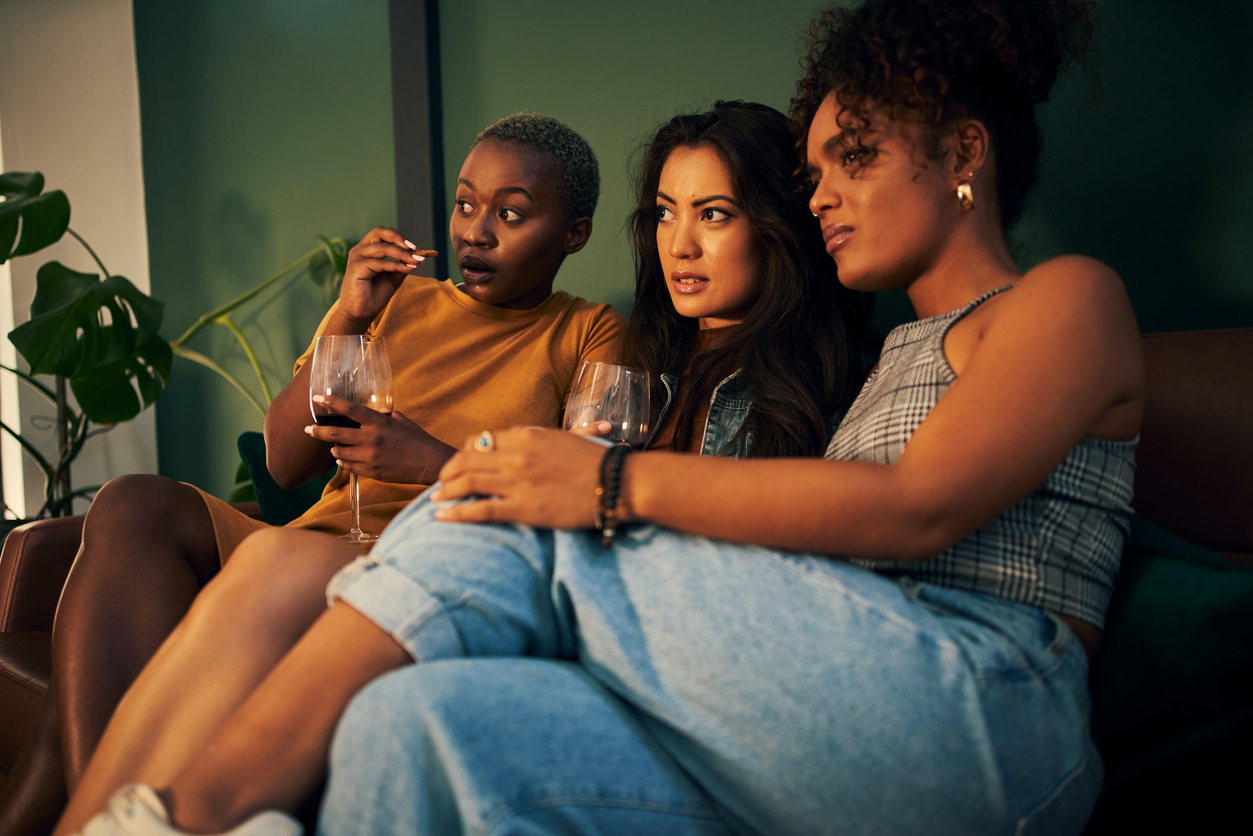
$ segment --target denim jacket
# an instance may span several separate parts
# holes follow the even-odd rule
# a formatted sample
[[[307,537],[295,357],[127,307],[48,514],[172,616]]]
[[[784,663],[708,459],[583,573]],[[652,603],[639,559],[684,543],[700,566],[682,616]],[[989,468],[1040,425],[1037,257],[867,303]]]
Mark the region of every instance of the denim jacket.
[[[711,398],[711,405],[704,432],[700,455],[718,455],[736,458],[746,458],[753,439],[751,431],[727,449],[722,449],[736,434],[746,419],[752,402],[752,395],[746,382],[741,380],[738,370],[716,385]],[[649,444],[664,421],[668,411],[675,401],[678,384],[678,375],[663,373],[660,377],[665,391],[665,397],[655,425],[649,435]]]

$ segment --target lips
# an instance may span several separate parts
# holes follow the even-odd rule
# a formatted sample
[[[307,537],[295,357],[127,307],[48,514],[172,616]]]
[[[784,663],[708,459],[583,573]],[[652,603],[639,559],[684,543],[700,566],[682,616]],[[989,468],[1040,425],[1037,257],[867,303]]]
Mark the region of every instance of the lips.
[[[689,271],[674,271],[670,277],[672,286],[675,292],[681,294],[687,294],[698,293],[709,284],[709,280],[705,277]]]
[[[831,254],[845,245],[855,231],[853,227],[842,224],[833,224],[828,226],[824,226],[822,230],[826,251]]]
[[[459,262],[460,272],[467,283],[476,284],[488,281],[496,272],[491,264],[478,256],[466,255],[461,258]]]

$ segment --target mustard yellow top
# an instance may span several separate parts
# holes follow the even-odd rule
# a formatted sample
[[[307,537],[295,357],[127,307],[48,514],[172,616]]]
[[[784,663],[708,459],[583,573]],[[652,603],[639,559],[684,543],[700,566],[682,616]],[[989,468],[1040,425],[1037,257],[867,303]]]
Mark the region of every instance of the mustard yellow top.
[[[540,306],[527,310],[512,310],[480,303],[456,289],[453,282],[409,276],[367,333],[385,338],[394,381],[394,409],[419,424],[433,436],[457,449],[481,431],[522,425],[556,427],[579,363],[584,359],[618,362],[623,318],[607,304],[592,304],[562,291],[553,292]],[[362,529],[378,534],[399,511],[428,486],[385,483],[363,477],[359,479]],[[328,484],[319,501],[289,526],[345,533],[349,525],[348,474],[341,470]],[[312,357],[313,344],[295,363],[296,371]],[[320,335],[331,315],[330,311],[317,330]]]

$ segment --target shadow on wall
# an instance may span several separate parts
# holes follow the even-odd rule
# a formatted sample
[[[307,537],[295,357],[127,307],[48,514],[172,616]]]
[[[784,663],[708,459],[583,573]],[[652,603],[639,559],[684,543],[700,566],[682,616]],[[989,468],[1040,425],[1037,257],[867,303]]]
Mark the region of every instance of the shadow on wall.
[[[1143,331],[1253,326],[1253,208],[1247,198],[1253,191],[1253,88],[1245,82],[1253,72],[1253,52],[1246,41],[1253,30],[1253,6],[1233,0],[1213,0],[1182,5],[1161,0],[1112,1],[1100,4],[1097,35],[1103,91],[1093,107],[1082,72],[1068,76],[1042,111],[1046,149],[1040,184],[1019,235],[1032,262],[1066,251],[1088,254],[1111,264],[1125,280]]]

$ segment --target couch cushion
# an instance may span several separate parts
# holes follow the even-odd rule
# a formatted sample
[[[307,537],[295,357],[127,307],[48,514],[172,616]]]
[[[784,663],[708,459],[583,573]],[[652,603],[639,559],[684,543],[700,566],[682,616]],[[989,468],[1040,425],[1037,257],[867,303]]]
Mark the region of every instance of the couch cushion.
[[[319,499],[326,484],[335,473],[334,468],[295,489],[288,490],[279,486],[267,470],[264,437],[261,433],[249,431],[241,434],[237,442],[239,453],[252,479],[252,485],[265,522],[277,526],[284,525],[300,516]]]
[[[1093,734],[1105,757],[1112,782],[1119,770],[1145,758],[1161,757],[1163,746],[1186,746],[1186,740],[1206,733],[1221,734],[1222,725],[1253,706],[1253,568],[1236,565],[1137,517],[1124,553],[1121,576],[1109,612],[1103,645],[1092,674]]]

